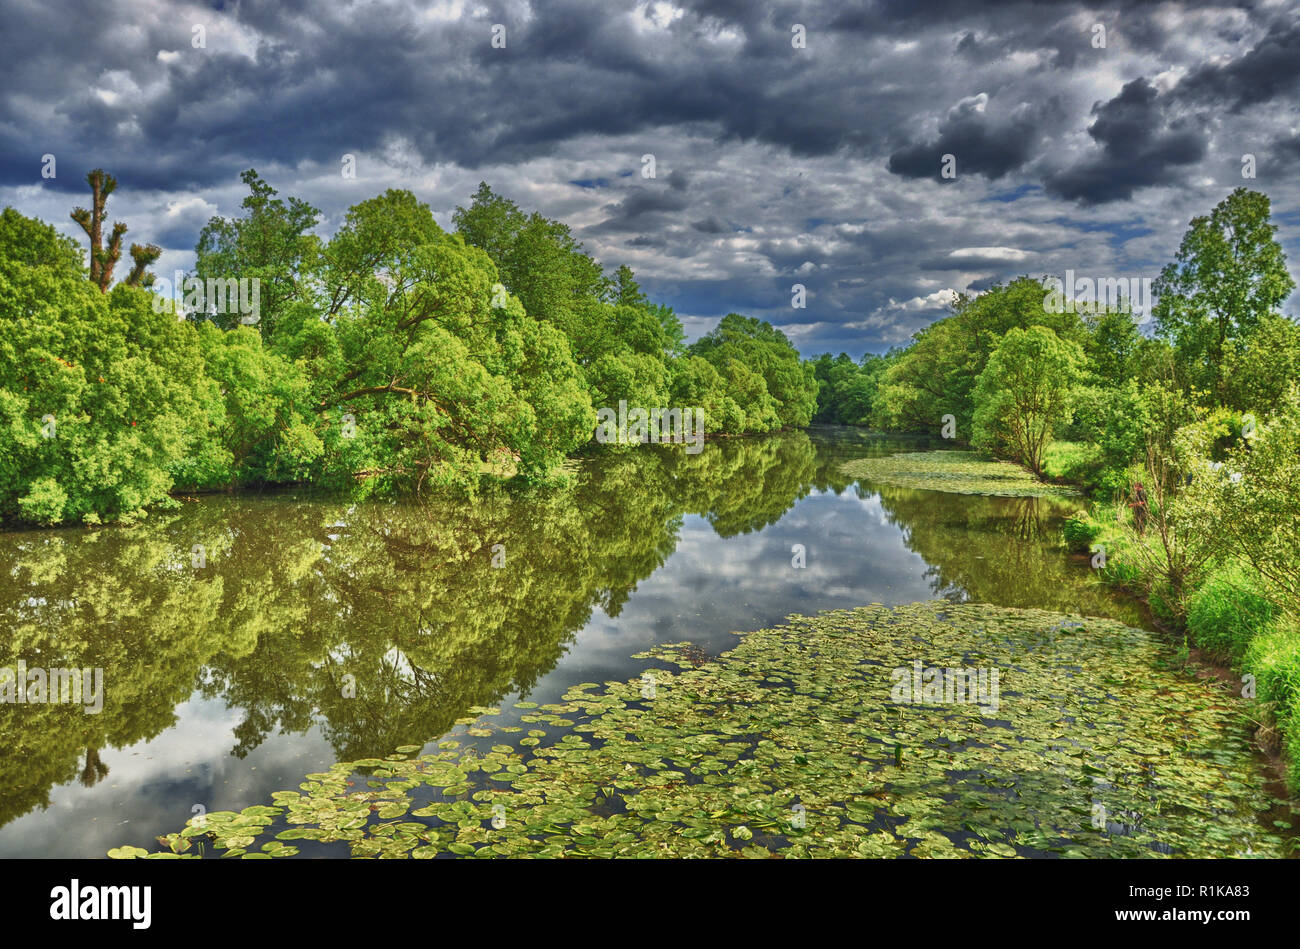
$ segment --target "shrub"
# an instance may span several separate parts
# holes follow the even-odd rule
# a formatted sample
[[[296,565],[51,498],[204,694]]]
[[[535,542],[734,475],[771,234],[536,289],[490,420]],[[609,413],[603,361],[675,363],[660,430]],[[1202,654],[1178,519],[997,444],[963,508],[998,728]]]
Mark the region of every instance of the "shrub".
[[[1079,512],[1065,519],[1062,528],[1062,534],[1069,550],[1076,553],[1085,553],[1091,551],[1094,544],[1101,535],[1103,528],[1085,512]]]
[[[193,382],[203,366],[193,329],[164,314],[154,313],[149,292],[120,285],[107,295],[85,278],[77,249],[48,226],[7,209],[0,216],[0,428],[0,517],[43,524],[90,519],[110,520],[134,513],[165,497],[172,484],[170,470],[190,452],[194,434],[192,420],[200,411]]]
[[[1187,626],[1197,644],[1221,658],[1229,658],[1235,662],[1241,661],[1251,641],[1271,627],[1278,610],[1259,590],[1243,570],[1234,566],[1216,573],[1190,597],[1187,615]]]

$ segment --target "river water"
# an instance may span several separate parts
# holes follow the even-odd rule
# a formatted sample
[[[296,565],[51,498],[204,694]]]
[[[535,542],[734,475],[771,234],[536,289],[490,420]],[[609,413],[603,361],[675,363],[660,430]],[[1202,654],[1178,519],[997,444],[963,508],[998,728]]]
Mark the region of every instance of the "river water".
[[[658,643],[690,640],[711,656],[735,646],[735,631],[773,626],[789,614],[940,598],[1112,618],[1142,628],[1141,611],[1096,583],[1085,558],[1070,557],[1058,544],[1059,523],[1078,502],[965,496],[857,483],[837,472],[845,459],[928,447],[926,443],[826,428],[768,437],[714,440],[698,456],[660,445],[597,453],[573,463],[569,484],[528,493],[498,492],[470,502],[343,500],[291,492],[191,499],[132,528],[0,533],[0,667],[103,669],[103,706],[97,714],[72,703],[0,704],[0,856],[100,857],[123,843],[156,849],[155,836],[178,830],[194,812],[244,809],[336,761],[375,757],[436,740],[473,706],[553,702],[575,683],[633,679],[645,665],[632,656]],[[1221,741],[1250,764],[1252,787],[1266,780],[1243,727],[1225,730]]]

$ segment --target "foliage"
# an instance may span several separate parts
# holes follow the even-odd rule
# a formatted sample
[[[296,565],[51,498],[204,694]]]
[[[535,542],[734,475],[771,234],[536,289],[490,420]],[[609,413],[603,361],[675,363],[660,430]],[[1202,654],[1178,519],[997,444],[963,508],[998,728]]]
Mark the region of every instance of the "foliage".
[[[269,339],[273,338],[281,317],[292,304],[307,301],[311,292],[319,241],[311,232],[321,214],[317,209],[297,198],[289,198],[287,204],[252,168],[240,174],[250,193],[242,202],[244,216],[232,218],[213,217],[201,232],[196,248],[196,275],[200,280],[240,278],[259,281],[259,329]],[[224,329],[237,324],[239,315],[228,313],[199,313],[192,316],[197,319],[210,319]]]
[[[952,305],[953,315],[932,323],[914,335],[912,344],[895,358],[882,374],[873,421],[884,430],[939,433],[944,415],[954,415],[957,438],[970,438],[977,402],[975,391],[978,381],[994,351],[1009,330],[1043,326],[1064,340],[1080,345],[1087,331],[1081,315],[1067,310],[1058,314],[1045,308],[1045,290],[1039,281],[1024,276],[975,296],[959,295]]]
[[[1271,313],[1261,317],[1258,326],[1242,342],[1242,346],[1228,349],[1224,358],[1226,397],[1227,404],[1239,412],[1253,413],[1261,419],[1274,415],[1282,409],[1290,388],[1300,377],[1300,329],[1292,319]]]
[[[801,362],[798,353],[785,335],[765,321],[730,313],[723,317],[716,328],[691,346],[688,352],[709,362],[727,379],[736,395],[735,401],[747,410],[747,431],[763,431],[809,425],[817,406],[818,384],[813,366]]]
[[[1234,565],[1213,573],[1189,598],[1186,620],[1187,627],[1197,644],[1218,656],[1238,663],[1242,660],[1251,640],[1269,629],[1278,612],[1277,607],[1256,589],[1251,574]]]
[[[458,233],[470,245],[483,249],[495,264],[503,286],[518,298],[527,314],[558,328],[566,337],[593,407],[615,409],[622,400],[632,407],[686,407],[702,409],[709,433],[764,432],[807,425],[812,416],[816,394],[815,381],[800,367],[798,355],[784,335],[767,324],[730,313],[714,331],[688,349],[680,321],[671,308],[649,301],[629,267],[621,266],[609,277],[573,237],[567,225],[523,210],[482,182],[468,207],[457,208],[453,219]]]
[[[1288,780],[1292,788],[1300,787],[1300,623],[1293,614],[1284,614],[1276,619],[1273,626],[1251,640],[1242,663],[1242,668],[1255,676],[1260,709],[1266,718],[1275,724],[1288,758]]]
[[[1184,495],[1186,531],[1213,538],[1221,555],[1238,558],[1257,572],[1269,597],[1287,609],[1300,613],[1300,389],[1293,387],[1276,416],[1255,428],[1252,436],[1237,439],[1218,462],[1213,454],[1218,429],[1189,429],[1182,438],[1190,459],[1192,483]]]
[[[171,470],[184,460],[195,441],[202,361],[193,329],[153,310],[150,293],[122,285],[105,294],[86,278],[76,247],[49,227],[6,208],[0,220],[0,398],[0,518],[44,524],[123,516],[164,499],[172,484]]]
[[[1100,453],[1096,445],[1086,442],[1079,442],[1060,440],[1052,440],[1043,449],[1043,470],[1046,477],[1060,481],[1067,481],[1089,487],[1100,463]]]
[[[311,399],[310,382],[303,368],[264,346],[261,335],[251,327],[240,326],[226,332],[207,322],[196,325],[205,376],[215,384],[202,387],[206,434],[174,471],[176,486],[189,489],[216,489],[307,480],[323,450]]]
[[[401,484],[470,483],[484,460],[500,452],[517,454],[527,476],[542,476],[588,437],[595,418],[582,394],[566,340],[558,331],[529,317],[516,299],[493,305],[496,270],[483,252],[440,230],[427,206],[405,191],[392,191],[353,207],[323,256],[336,265],[364,252],[366,264],[332,271],[332,297],[340,301],[332,322],[337,347],[317,372],[318,411],[323,422],[327,481],[358,475]],[[296,354],[308,351],[315,327],[294,327],[306,332],[283,344]]]
[[[1043,451],[1056,430],[1069,415],[1083,357],[1079,345],[1062,339],[1047,327],[1033,326],[1025,330],[1013,328],[1007,332],[991,355],[977,382],[974,395],[977,407],[974,415],[972,444],[998,454],[1006,454],[1041,478]]]
[[[817,408],[813,418],[813,422],[865,426],[869,425],[878,390],[880,377],[891,362],[890,358],[867,354],[858,365],[846,354],[842,353],[834,359],[827,353],[810,360],[819,386]]]
[[[699,408],[708,432],[763,432],[807,425],[816,407],[817,381],[785,336],[768,324],[732,314],[688,351],[680,322],[670,308],[650,301],[626,265],[608,277],[561,223],[523,212],[483,184],[470,207],[457,210],[455,236],[441,231],[429,210],[409,192],[393,191],[355,205],[328,242],[314,235],[320,212],[298,198],[283,199],[250,168],[241,177],[250,190],[237,217],[210,219],[196,246],[198,280],[256,280],[259,311],[251,328],[207,299],[180,327],[165,314],[170,302],[121,292],[98,304],[76,289],[86,279],[73,246],[45,247],[35,232],[10,240],[7,253],[17,266],[45,266],[61,260],[60,282],[19,280],[11,300],[38,323],[11,335],[0,399],[15,445],[4,454],[9,487],[0,507],[7,518],[53,524],[75,517],[109,520],[163,499],[168,491],[295,483],[409,489],[440,485],[473,490],[484,472],[518,474],[528,481],[553,480],[563,459],[592,438],[596,405]],[[130,339],[156,367],[131,377],[150,393],[115,405],[101,421],[111,426],[122,411],[142,429],[129,444],[149,458],[132,475],[114,473],[124,446],[108,444],[121,433],[86,424],[77,393],[55,397],[38,389],[19,355],[48,345],[83,301],[91,312],[76,322],[85,329],[109,317],[150,324]],[[55,446],[37,442],[32,414],[57,414],[60,437],[77,444],[76,477],[50,469]],[[115,339],[127,331],[126,323],[82,342],[114,351],[104,386],[135,365]],[[76,214],[94,232],[116,181],[105,175],[95,193],[96,211]],[[91,248],[96,289],[111,279],[110,252]],[[126,283],[148,283],[145,252]],[[74,369],[86,363],[74,350],[53,353]]]
[[[1094,545],[1102,532],[1101,526],[1091,519],[1087,512],[1078,512],[1063,521],[1061,530],[1068,549],[1076,553],[1087,553],[1092,551]]]
[[[1270,222],[1270,203],[1267,195],[1238,187],[1207,215],[1192,219],[1174,261],[1165,267],[1153,288],[1158,299],[1154,311],[1158,333],[1173,343],[1188,385],[1207,391],[1215,405],[1226,404],[1228,393],[1226,373],[1228,356],[1296,287],[1287,271],[1284,252],[1274,237],[1276,226]]]

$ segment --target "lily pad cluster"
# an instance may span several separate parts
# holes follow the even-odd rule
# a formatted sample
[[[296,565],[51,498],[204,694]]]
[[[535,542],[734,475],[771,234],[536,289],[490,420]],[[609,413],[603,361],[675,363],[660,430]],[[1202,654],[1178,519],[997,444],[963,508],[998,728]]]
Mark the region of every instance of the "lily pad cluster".
[[[975,452],[947,451],[910,452],[878,457],[858,458],[843,464],[840,470],[847,476],[910,488],[965,494],[1016,497],[1074,497],[1078,492],[1070,486],[1046,484],[1037,480],[1030,472],[1010,462],[983,459]]]
[[[356,857],[987,857],[1284,856],[1288,843],[1261,819],[1273,804],[1249,747],[1249,726],[1240,700],[1216,684],[1192,677],[1168,665],[1169,647],[1150,634],[1110,620],[938,601],[890,608],[878,605],[788,619],[784,626],[747,633],[733,650],[705,661],[679,643],[642,653],[649,674],[627,681],[578,684],[553,704],[519,703],[520,725],[498,723],[499,709],[475,708],[431,754],[407,745],[387,757],[340,763],[273,797],[273,805],[195,818],[151,857],[210,855],[289,856],[313,846],[343,842]],[[895,700],[899,672],[919,661],[926,667],[997,669],[999,693],[995,704]],[[142,856],[140,848],[120,848],[111,856]]]

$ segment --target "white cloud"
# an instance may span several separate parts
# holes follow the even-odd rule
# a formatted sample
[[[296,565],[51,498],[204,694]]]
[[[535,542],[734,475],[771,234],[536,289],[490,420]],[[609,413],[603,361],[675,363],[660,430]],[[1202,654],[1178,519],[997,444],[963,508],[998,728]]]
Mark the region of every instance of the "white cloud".
[[[956,260],[975,258],[996,260],[1017,263],[1025,260],[1032,256],[1030,252],[1010,247],[993,246],[989,247],[972,247],[960,248],[952,251],[948,254],[949,258]]]

